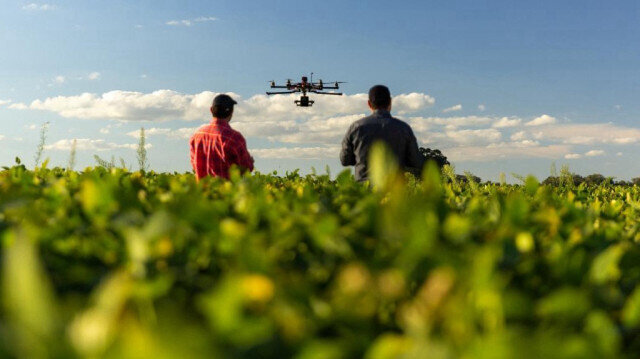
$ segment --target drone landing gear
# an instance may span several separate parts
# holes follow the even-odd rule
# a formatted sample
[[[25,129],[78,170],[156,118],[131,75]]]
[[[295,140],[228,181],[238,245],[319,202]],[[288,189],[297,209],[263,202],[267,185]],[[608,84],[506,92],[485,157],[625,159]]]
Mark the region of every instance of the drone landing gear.
[[[294,101],[297,106],[300,107],[311,107],[314,103],[314,101],[309,99],[309,97],[307,96],[301,96],[300,100],[298,100]]]

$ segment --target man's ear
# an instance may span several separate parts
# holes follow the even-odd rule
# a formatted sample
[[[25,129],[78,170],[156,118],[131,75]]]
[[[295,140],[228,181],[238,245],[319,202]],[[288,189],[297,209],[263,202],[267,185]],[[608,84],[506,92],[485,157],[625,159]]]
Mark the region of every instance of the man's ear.
[[[371,101],[368,101],[368,105],[371,110],[372,110],[373,112],[374,108],[372,104]]]
[[[213,113],[214,107],[212,107],[214,106],[210,107],[210,111],[213,116]]]

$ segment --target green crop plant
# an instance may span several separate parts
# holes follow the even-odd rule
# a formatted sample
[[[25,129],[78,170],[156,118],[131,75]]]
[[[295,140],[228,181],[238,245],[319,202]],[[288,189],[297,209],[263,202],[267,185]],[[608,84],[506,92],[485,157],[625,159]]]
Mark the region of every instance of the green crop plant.
[[[443,179],[435,165],[425,170],[420,179],[398,175],[394,166],[386,165],[384,151],[379,151],[373,185],[357,183],[347,170],[332,180],[328,175],[266,174],[241,175],[234,170],[229,181],[210,178],[198,182],[192,174],[170,174],[98,168],[77,172],[56,168],[31,171],[19,164],[0,172],[1,303],[0,318],[0,357],[23,358],[463,358],[635,358],[640,350],[640,187],[605,184],[543,185],[530,175],[516,185],[461,182],[452,175]]]

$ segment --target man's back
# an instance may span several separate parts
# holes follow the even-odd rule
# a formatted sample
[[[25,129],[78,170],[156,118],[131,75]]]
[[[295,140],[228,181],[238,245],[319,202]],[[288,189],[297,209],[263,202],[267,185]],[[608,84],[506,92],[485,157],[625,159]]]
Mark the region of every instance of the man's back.
[[[382,141],[395,154],[400,166],[404,168],[422,168],[423,160],[419,153],[416,139],[409,125],[404,122],[394,118],[385,110],[376,110],[372,115],[357,121],[352,124],[344,138],[340,158],[344,166],[355,165],[355,176],[358,181],[365,181],[369,176],[368,159],[370,148],[375,142]]]
[[[229,170],[232,165],[236,165],[244,169],[253,171],[253,161],[246,148],[246,142],[243,136],[238,132],[232,129],[226,121],[214,119],[210,124],[199,128],[190,140],[191,162],[198,178],[208,176],[217,176],[225,178],[229,178]]]

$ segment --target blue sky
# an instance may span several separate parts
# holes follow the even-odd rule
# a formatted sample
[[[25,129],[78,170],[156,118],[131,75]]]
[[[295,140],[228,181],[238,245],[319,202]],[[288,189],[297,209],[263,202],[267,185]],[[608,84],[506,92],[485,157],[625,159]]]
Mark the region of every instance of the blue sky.
[[[342,169],[337,160],[337,146],[348,124],[367,112],[364,94],[371,85],[384,82],[396,96],[394,112],[412,125],[422,145],[441,148],[453,160],[459,173],[467,169],[486,179],[497,179],[500,172],[548,176],[550,163],[565,164],[581,174],[597,172],[626,179],[640,175],[640,165],[633,164],[640,147],[639,104],[640,84],[640,4],[636,1],[542,1],[530,2],[500,1],[360,1],[108,1],[1,1],[0,23],[0,164],[9,165],[17,155],[32,164],[41,123],[51,122],[46,155],[56,165],[66,165],[70,140],[79,139],[78,167],[93,165],[93,155],[122,157],[134,165],[135,131],[144,126],[149,132],[151,167],[165,171],[188,171],[188,133],[209,120],[206,103],[217,92],[231,92],[241,102],[232,125],[244,132],[260,172],[330,167],[334,173]],[[267,81],[297,78],[312,71],[325,80],[347,80],[344,98],[316,98],[319,106],[309,110],[294,108],[291,97],[264,97]]]

